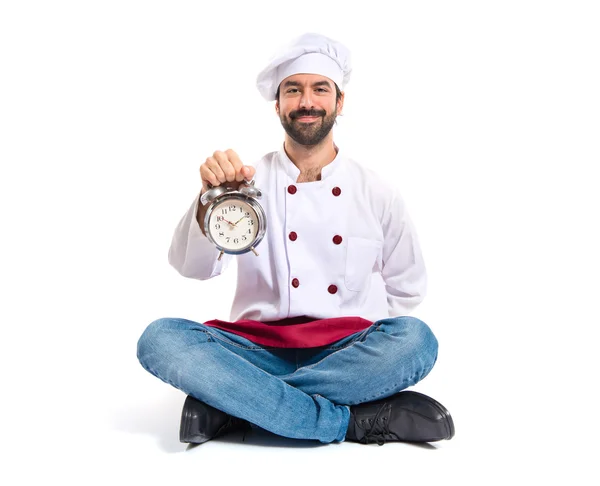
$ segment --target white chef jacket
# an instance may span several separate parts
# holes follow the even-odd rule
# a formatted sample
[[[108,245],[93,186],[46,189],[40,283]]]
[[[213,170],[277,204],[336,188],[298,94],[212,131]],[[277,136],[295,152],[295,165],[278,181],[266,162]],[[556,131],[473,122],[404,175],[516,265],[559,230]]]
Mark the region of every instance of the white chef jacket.
[[[199,201],[199,194],[175,229],[168,255],[169,262],[182,276],[202,280],[210,279],[224,272],[232,258],[237,258],[238,270],[236,291],[230,313],[230,322],[245,319],[266,322],[307,315],[316,319],[350,316],[358,316],[373,322],[381,318],[407,315],[423,300],[426,290],[426,272],[416,233],[398,190],[373,171],[345,156],[340,149],[334,161],[322,168],[320,181],[296,183],[300,172],[282,149],[269,153],[255,164],[255,186],[263,192],[259,201],[265,210],[267,225],[265,237],[257,247],[258,256],[251,252],[237,256],[226,254],[218,261],[219,251],[201,231],[196,218]]]

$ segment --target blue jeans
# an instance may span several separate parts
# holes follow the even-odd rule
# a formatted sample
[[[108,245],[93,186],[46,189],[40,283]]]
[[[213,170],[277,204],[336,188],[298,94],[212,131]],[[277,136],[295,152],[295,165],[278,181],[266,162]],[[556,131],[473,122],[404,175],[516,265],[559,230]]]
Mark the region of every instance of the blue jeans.
[[[350,419],[350,406],[390,396],[418,382],[428,374],[437,359],[438,343],[430,328],[423,322],[411,316],[380,319],[368,328],[326,346],[300,349],[263,347],[237,335],[185,319],[173,318],[158,319],[150,324],[139,339],[137,356],[142,366],[152,374],[182,391],[224,412],[243,419],[273,433],[290,438],[318,440],[323,443],[344,440]]]

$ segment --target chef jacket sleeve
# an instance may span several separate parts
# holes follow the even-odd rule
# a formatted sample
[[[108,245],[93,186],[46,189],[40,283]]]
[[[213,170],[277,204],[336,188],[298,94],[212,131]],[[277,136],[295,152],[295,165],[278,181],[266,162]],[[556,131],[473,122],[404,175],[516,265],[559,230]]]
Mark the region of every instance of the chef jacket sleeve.
[[[395,192],[382,219],[382,225],[384,240],[382,256],[382,275],[385,285],[390,318],[408,314],[422,302],[426,293],[427,280],[426,271],[415,229],[406,209],[404,202],[399,194]]]
[[[198,195],[187,212],[180,221],[174,233],[168,255],[168,262],[183,276],[200,280],[205,280],[221,274],[227,267],[233,256],[225,253],[219,262],[218,257],[220,252],[202,232],[196,218],[200,195]]]

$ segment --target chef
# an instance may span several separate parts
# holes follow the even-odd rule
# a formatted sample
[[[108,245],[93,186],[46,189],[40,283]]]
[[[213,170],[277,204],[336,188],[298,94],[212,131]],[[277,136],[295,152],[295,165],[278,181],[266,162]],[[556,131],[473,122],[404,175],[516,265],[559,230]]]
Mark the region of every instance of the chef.
[[[432,398],[414,391],[402,391],[426,377],[437,359],[437,341],[427,324],[410,315],[426,294],[426,272],[415,229],[393,181],[387,180],[353,159],[334,143],[332,128],[344,105],[344,89],[351,75],[350,53],[342,43],[318,34],[304,34],[285,47],[256,78],[260,95],[273,103],[285,132],[282,146],[251,165],[245,164],[234,150],[216,151],[199,167],[203,187],[175,229],[169,253],[169,263],[184,277],[205,280],[221,275],[236,257],[238,270],[236,290],[228,321],[215,319],[200,323],[178,318],[159,319],[150,324],[138,342],[138,356],[142,365],[151,373],[187,393],[181,418],[180,441],[199,444],[251,423],[282,436],[328,442],[348,440],[360,442],[415,441],[425,442],[451,438],[454,434],[453,420],[446,408]],[[261,201],[268,223],[258,254],[222,255],[205,233],[204,222],[207,206],[201,203],[201,196],[211,186],[239,184],[252,179],[263,194]]]

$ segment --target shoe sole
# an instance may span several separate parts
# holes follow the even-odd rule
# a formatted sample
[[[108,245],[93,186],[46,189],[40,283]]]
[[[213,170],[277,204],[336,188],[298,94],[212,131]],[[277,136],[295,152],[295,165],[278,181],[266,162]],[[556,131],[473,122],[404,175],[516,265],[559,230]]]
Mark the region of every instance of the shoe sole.
[[[444,438],[444,440],[449,440],[453,438],[455,434],[455,429],[454,425],[453,420],[448,410],[440,403],[428,396],[414,391],[406,391],[402,393],[408,393],[419,396],[429,403],[439,412],[441,416],[445,418],[445,423],[447,427],[447,433],[448,437]]]

